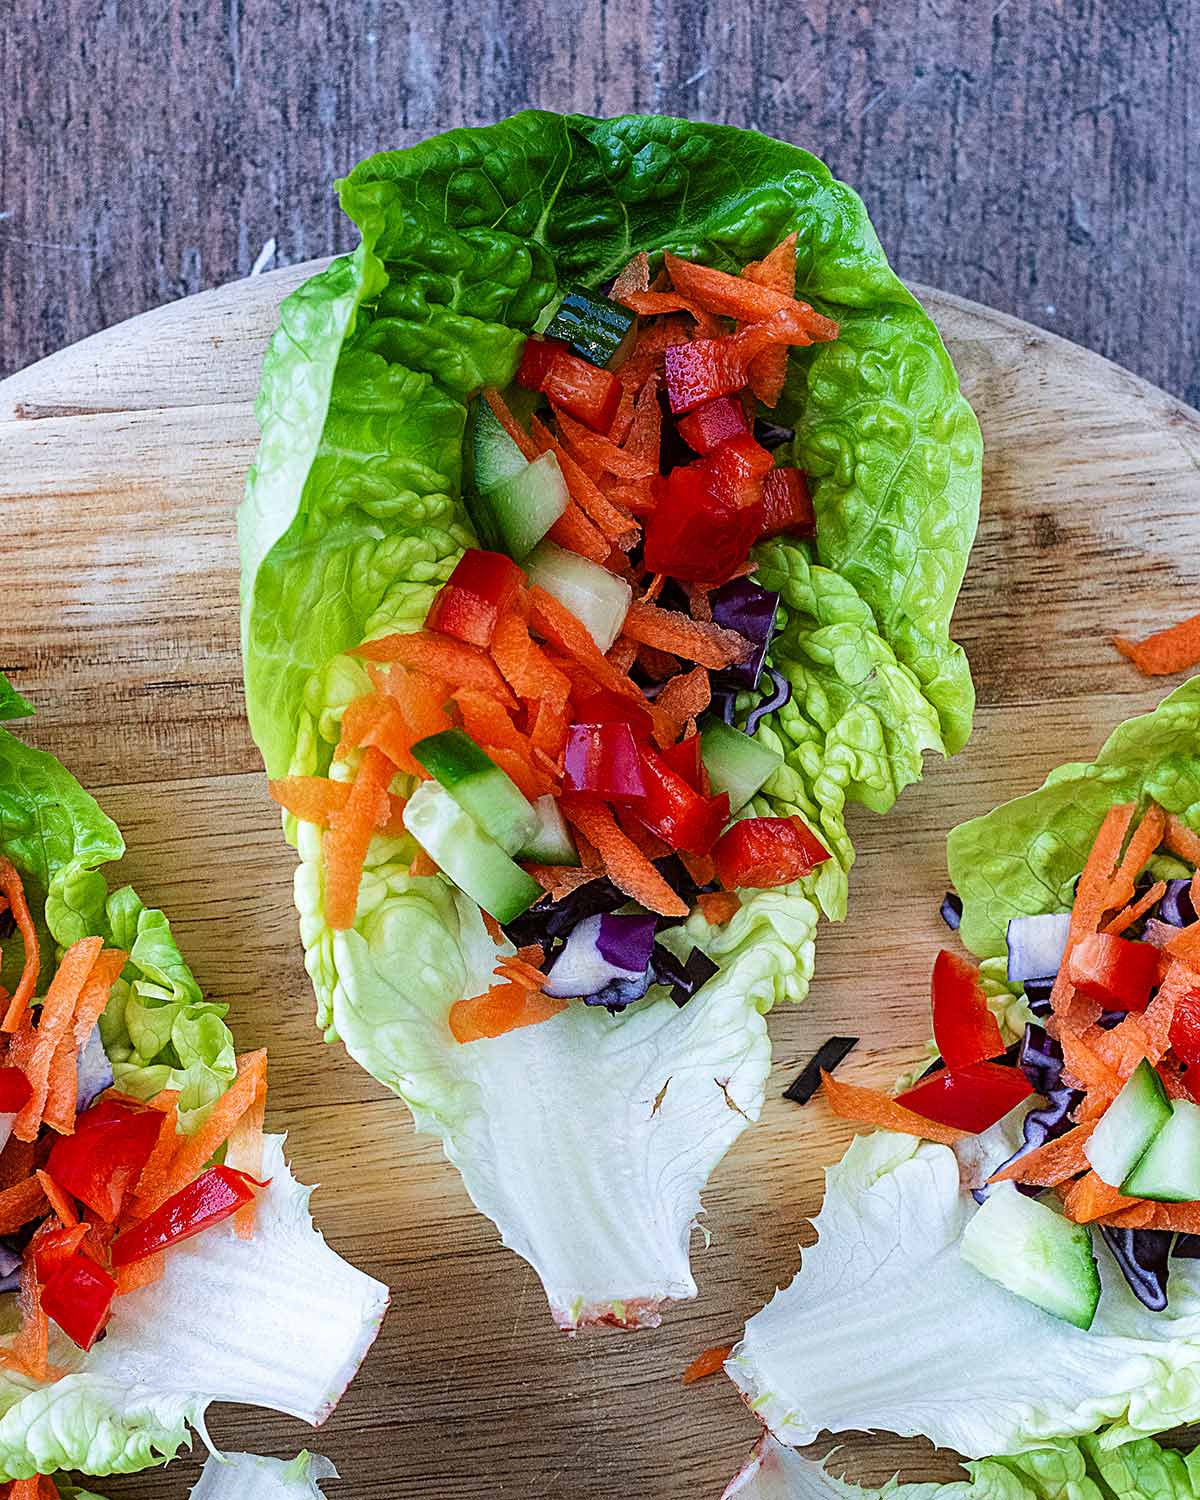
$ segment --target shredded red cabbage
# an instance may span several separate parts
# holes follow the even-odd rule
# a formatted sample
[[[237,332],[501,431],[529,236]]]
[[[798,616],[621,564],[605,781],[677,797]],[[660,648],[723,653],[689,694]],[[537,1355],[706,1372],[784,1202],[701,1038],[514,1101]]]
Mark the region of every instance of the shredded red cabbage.
[[[834,1036],[826,1040],[783,1094],[784,1098],[801,1105],[810,1101],[820,1086],[822,1072],[832,1072],[858,1043],[859,1038]]]
[[[1171,1232],[1149,1229],[1123,1229],[1101,1224],[1101,1233],[1131,1290],[1141,1303],[1151,1311],[1164,1311],[1168,1303],[1167,1285],[1172,1236]]]

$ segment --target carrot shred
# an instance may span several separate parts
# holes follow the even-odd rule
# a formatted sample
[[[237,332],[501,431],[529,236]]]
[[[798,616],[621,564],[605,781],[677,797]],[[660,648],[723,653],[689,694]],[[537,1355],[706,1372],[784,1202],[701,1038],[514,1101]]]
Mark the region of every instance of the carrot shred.
[[[792,313],[815,341],[830,341],[838,337],[839,324],[817,313],[810,305],[784,293],[756,283],[749,284],[741,277],[680,259],[666,251],[664,260],[674,288],[714,313],[733,317],[750,324],[760,324],[764,318],[764,310],[771,314]]]
[[[537,942],[517,948],[516,959],[539,970],[543,967],[545,960],[545,952],[543,946]]]
[[[929,1120],[876,1090],[838,1081],[823,1068],[821,1074],[825,1098],[834,1114],[848,1120],[949,1145],[967,1136],[970,1132]]]
[[[564,548],[603,566],[611,549],[604,535],[587,517],[573,496],[569,501],[566,509],[546,534],[551,540]]]
[[[74,1133],[77,1108],[77,1063],[80,1050],[87,1041],[107,1005],[113,985],[119,977],[128,959],[128,954],[119,949],[104,949],[99,954],[76,1002],[69,1029],[60,1041],[51,1061],[47,1082],[47,1095],[42,1110],[42,1122],[64,1135]]]
[[[651,646],[642,645],[637,647],[637,660],[640,666],[653,678],[661,682],[673,677],[682,670],[682,665],[678,657]]]
[[[47,1200],[63,1227],[70,1229],[79,1226],[79,1217],[71,1198],[49,1174],[41,1168],[36,1173],[37,1180],[41,1186]]]
[[[1160,901],[1166,892],[1166,883],[1159,880],[1139,899],[1118,912],[1100,929],[1104,934],[1119,935],[1140,918],[1148,910]]]
[[[542,649],[531,639],[526,621],[518,613],[502,615],[498,622],[491,646],[492,656],[508,684],[523,702],[538,701],[547,696],[565,704],[570,694],[570,683],[567,677],[553,665]]]
[[[638,538],[638,529],[631,516],[618,508],[603,494],[590,476],[535,415],[531,420],[531,432],[542,451],[553,452],[557,458],[572,500],[599,536],[607,537],[610,543],[632,545]],[[601,556],[592,559],[603,563],[611,547],[605,545]],[[555,525],[560,526],[568,511]],[[589,539],[589,548],[597,545]],[[573,521],[571,527],[576,529],[578,523]],[[591,551],[582,554],[592,557]],[[549,535],[554,536],[554,527]]]
[[[530,863],[523,866],[527,873],[556,901],[582,886],[597,879],[600,872],[593,868],[558,866]]]
[[[1038,1147],[1000,1169],[989,1178],[988,1182],[1016,1181],[1031,1185],[1054,1187],[1090,1169],[1090,1164],[1083,1149],[1095,1128],[1095,1124],[1077,1126],[1067,1133]]]
[[[178,1147],[178,1121],[177,1110],[178,1090],[165,1090],[155,1097],[155,1107],[163,1108],[163,1116],[155,1143],[137,1181],[132,1197],[134,1206],[151,1201],[158,1196],[163,1182],[168,1178],[171,1162]]]
[[[229,1133],[226,1145],[225,1164],[248,1175],[252,1180],[261,1180],[263,1173],[264,1127],[267,1092],[265,1071],[259,1080],[252,1103],[235,1122]],[[240,1239],[251,1239],[255,1227],[257,1199],[256,1194],[234,1212],[233,1221],[235,1232]]]
[[[1077,1223],[1087,1223],[1129,1207],[1137,1201],[1124,1195],[1117,1189],[1104,1182],[1093,1169],[1086,1173],[1063,1191],[1062,1201],[1065,1215]]]
[[[568,729],[566,717],[551,700],[543,699],[538,708],[531,733],[531,742],[534,748],[554,760],[561,756],[565,747]]]
[[[390,811],[388,788],[395,770],[393,762],[379,749],[370,746],[365,753],[344,808],[336,816],[324,836],[325,915],[331,929],[343,930],[353,926],[364,865],[371,839],[378,826],[387,821]]]
[[[679,857],[681,862],[695,883],[700,886],[711,884],[716,880],[715,864],[710,854],[698,855],[680,850]]]
[[[681,1382],[686,1385],[716,1373],[723,1367],[725,1361],[732,1352],[733,1344],[706,1349],[691,1362],[681,1375]]]
[[[31,1096],[14,1121],[13,1134],[19,1139],[32,1141],[37,1138],[48,1099],[51,1068],[55,1052],[68,1033],[75,1009],[102,946],[102,938],[89,936],[67,949],[43,1000],[36,1030],[29,1022],[11,1040],[7,1060],[8,1064],[23,1069],[32,1089]]]
[[[29,1002],[33,997],[40,970],[40,954],[37,933],[25,897],[22,880],[14,865],[6,857],[0,856],[0,886],[21,938],[24,952],[22,972],[8,1003],[0,1028],[5,1032],[14,1032],[19,1028],[27,1013]]]
[[[158,1251],[137,1261],[115,1268],[113,1275],[117,1285],[117,1295],[126,1295],[158,1282],[164,1273],[165,1265],[165,1255],[163,1251]],[[242,1206],[244,1208],[251,1207],[253,1203]]]
[[[1152,676],[1169,675],[1187,670],[1200,664],[1200,613],[1157,632],[1139,642],[1132,642],[1119,636],[1113,638],[1113,644],[1120,653],[1132,662],[1142,674]]]
[[[684,318],[667,316],[655,320],[640,331],[633,352],[615,373],[621,384],[635,390],[641,390],[651,376],[656,376],[663,366],[665,349],[671,345],[689,342],[690,336]]]
[[[704,667],[719,669],[742,660],[751,650],[750,643],[737,633],[715,625],[692,620],[678,612],[663,610],[657,606],[634,602],[630,607],[623,626],[623,633],[637,642],[670,652]]]
[[[439,873],[439,868],[434,860],[428,855],[426,851],[418,846],[409,867],[409,877],[414,878],[427,878],[435,876]]]
[[[790,297],[795,293],[795,249],[797,236],[794,231],[760,261],[750,263],[742,269],[742,277]],[[767,408],[774,408],[781,395],[787,372],[788,356],[786,348],[779,347],[766,350],[751,361],[748,372],[751,391]]]
[[[1200,1233],[1200,1202],[1136,1202],[1101,1221],[1118,1227],[1139,1228],[1151,1228],[1180,1233]]]
[[[264,1048],[238,1057],[238,1073],[228,1089],[214,1103],[207,1119],[192,1135],[181,1138],[167,1167],[158,1180],[143,1193],[140,1182],[134,1209],[136,1217],[144,1217],[196,1178],[216,1151],[229,1137],[236,1123],[255,1105],[260,1088],[265,1088],[267,1055]]]
[[[500,960],[493,972],[505,982],[518,984],[528,989],[540,991],[544,990],[547,980],[546,974],[536,967],[510,955]]]
[[[614,810],[617,823],[622,832],[646,859],[652,862],[668,855],[672,852],[669,845],[646,827],[629,809],[619,808]]]
[[[608,876],[620,890],[652,911],[665,916],[687,916],[688,908],[651,863],[619,827],[608,808],[584,798],[568,795],[560,800],[560,809],[569,822],[581,831],[599,852]]]
[[[1171,853],[1200,869],[1200,835],[1174,814],[1168,814],[1163,837],[1163,845]]]
[[[531,462],[538,457],[538,450],[529,435],[515,418],[503,398],[499,390],[493,387],[485,387],[482,393],[493,414],[527,460]]]
[[[1165,833],[1166,819],[1164,812],[1157,804],[1151,803],[1129,840],[1119,865],[1113,876],[1108,895],[1108,907],[1123,907],[1134,898],[1137,877],[1157,849]]]
[[[722,336],[724,330],[715,317],[692,299],[677,292],[648,290],[644,292],[631,292],[618,299],[640,316],[650,317],[679,312],[687,313],[695,320],[700,330],[706,337],[715,338]]]
[[[14,1234],[33,1219],[44,1214],[49,1205],[44,1188],[38,1177],[34,1175],[0,1191],[0,1234],[7,1235]]]
[[[49,1328],[48,1318],[42,1307],[34,1254],[26,1254],[21,1263],[18,1303],[22,1317],[21,1327],[11,1347],[11,1352],[29,1375],[36,1379],[43,1380],[49,1377],[48,1350]]]
[[[564,410],[554,407],[555,416],[562,436],[571,449],[580,454],[581,458],[601,471],[632,481],[654,477],[659,471],[657,459],[638,454],[620,446],[612,439],[595,433],[569,416]]]
[[[271,798],[286,811],[303,821],[327,827],[334,813],[342,809],[349,795],[350,783],[336,782],[327,777],[307,776],[294,776],[268,781],[268,792]]]
[[[512,699],[505,682],[488,656],[480,649],[451,637],[428,631],[395,633],[363,643],[352,653],[369,661],[400,664],[427,673],[456,687],[473,687],[492,692],[503,702],[511,705]]]
[[[1090,1095],[1103,1096],[1110,1100],[1121,1090],[1122,1079],[1094,1050],[1081,1036],[1068,1030],[1064,1030],[1060,1039],[1064,1055],[1064,1075]]]
[[[1181,930],[1166,943],[1164,951],[1193,970],[1200,973],[1200,922],[1195,922]]]
[[[509,1031],[540,1023],[550,1019],[566,1008],[568,1001],[548,998],[538,991],[513,983],[504,983],[491,988],[482,995],[456,1001],[451,1005],[448,1015],[448,1024],[456,1040],[463,1044],[504,1034]]]
[[[617,671],[627,675],[638,658],[639,650],[638,645],[621,635],[606,654],[606,658]]]
[[[650,283],[648,254],[644,251],[639,251],[630,260],[614,280],[609,295],[612,300],[623,301],[626,294],[648,290]]]
[[[335,752],[336,759],[345,759],[353,749],[374,747],[381,751],[396,768],[421,779],[428,779],[428,773],[410,753],[415,740],[397,702],[389,696],[379,693],[365,695],[347,705],[341,724],[341,738]],[[344,805],[330,817],[330,826],[344,811]]]
[[[1143,1059],[1147,1059],[1153,1064],[1157,1063],[1160,1055],[1147,1032],[1135,1014],[1130,1014],[1121,1022],[1095,1039],[1094,1051],[1124,1082],[1129,1078]]]
[[[658,399],[659,377],[657,371],[652,371],[638,391],[634,402],[632,422],[624,441],[624,448],[626,452],[657,467],[662,445],[662,409]]]
[[[741,908],[740,898],[733,892],[717,891],[715,892],[701,892],[696,899],[696,905],[708,923],[712,925],[724,925],[731,921]]]
[[[592,685],[608,688],[638,703],[654,716],[654,705],[646,702],[641,691],[626,674],[617,670],[599,650],[587,629],[578,618],[558,600],[536,584],[529,591],[534,625],[557,647],[587,671],[592,680]]]
[[[709,674],[704,667],[696,667],[692,671],[680,674],[670,679],[656,699],[659,709],[670,717],[679,734],[688,720],[697,717],[708,707],[711,700],[711,690]]]
[[[1111,903],[1112,881],[1134,810],[1133,803],[1109,808],[1093,844],[1078,883],[1064,955],[1049,999],[1057,1030],[1081,1032],[1094,1022],[1101,1010],[1099,1003],[1077,995],[1069,976],[1069,959],[1072,949],[1083,936],[1097,930]]]

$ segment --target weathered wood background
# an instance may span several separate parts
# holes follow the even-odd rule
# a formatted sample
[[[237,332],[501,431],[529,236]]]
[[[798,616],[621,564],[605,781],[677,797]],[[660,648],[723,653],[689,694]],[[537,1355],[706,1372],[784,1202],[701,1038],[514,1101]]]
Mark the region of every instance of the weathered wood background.
[[[351,240],[330,185],[361,156],[459,124],[485,123],[527,105],[602,113],[652,109],[751,126],[810,147],[861,191],[901,275],[994,305],[1097,350],[1200,405],[1200,304],[1192,271],[1200,254],[1196,146],[1200,115],[1200,7],[1188,0],[575,0],[7,0],[0,8],[0,375],[141,310],[247,273],[269,239],[281,265],[345,247]]]

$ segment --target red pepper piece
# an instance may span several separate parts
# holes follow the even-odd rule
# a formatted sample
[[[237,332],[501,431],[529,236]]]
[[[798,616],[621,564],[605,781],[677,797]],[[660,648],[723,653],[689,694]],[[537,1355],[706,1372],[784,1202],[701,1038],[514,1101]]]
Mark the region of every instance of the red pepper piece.
[[[0,1067],[0,1114],[18,1113],[32,1096],[32,1088],[25,1073],[17,1067]]]
[[[935,961],[931,983],[934,1040],[948,1069],[956,1069],[996,1057],[1005,1051],[1005,1045],[997,1020],[989,1009],[976,966],[948,950],[940,950]]]
[[[482,648],[490,646],[500,615],[507,611],[526,581],[524,572],[505,554],[471,548],[464,552],[447,581],[435,597],[425,621],[426,627]]]
[[[104,1326],[116,1291],[116,1282],[105,1270],[88,1257],[77,1253],[56,1268],[41,1290],[41,1308],[70,1338],[84,1350],[90,1349]]]
[[[706,476],[710,490],[719,499],[735,507],[763,506],[764,479],[773,469],[772,455],[747,433],[728,440],[706,458],[693,465]]]
[[[641,742],[649,741],[652,735],[653,722],[649,713],[632,700],[616,693],[610,689],[601,688],[576,703],[576,711],[579,722],[590,724],[621,723],[628,725],[635,739]]]
[[[40,1283],[46,1283],[58,1269],[72,1259],[80,1249],[82,1242],[91,1231],[89,1225],[81,1223],[73,1227],[53,1229],[43,1226],[32,1239],[25,1254],[33,1254],[37,1278]],[[48,1219],[46,1225],[53,1223],[53,1219]]]
[[[659,751],[659,758],[686,781],[697,792],[707,794],[706,784],[701,752],[701,742],[699,733],[694,733],[675,745]]]
[[[253,1199],[255,1188],[267,1186],[247,1174],[225,1166],[216,1166],[208,1169],[199,1177],[169,1198],[148,1216],[119,1235],[112,1245],[113,1267],[125,1266],[192,1237],[232,1216],[239,1208]]]
[[[896,1098],[896,1103],[936,1122],[975,1133],[988,1129],[1034,1091],[1020,1069],[984,1060],[959,1069],[941,1069]]]
[[[571,353],[567,346],[554,340],[541,340],[530,338],[526,343],[517,375],[518,383],[530,389],[541,391],[568,414],[598,433],[607,434],[611,427],[621,400],[622,384],[612,372],[597,367]]]
[[[761,536],[766,537],[788,534],[810,536],[815,533],[815,514],[805,477],[799,470],[792,468],[774,468],[765,476],[763,488],[764,522]]]
[[[680,435],[692,450],[706,456],[731,438],[751,434],[742,405],[729,397],[719,397],[680,418],[677,425]]]
[[[1172,1016],[1170,1030],[1170,1044],[1180,1060],[1191,1066],[1200,1063],[1200,991],[1183,995],[1178,999]]]
[[[741,506],[730,504],[713,493],[709,474],[702,462],[675,468],[657,490],[657,504],[645,523],[644,563],[648,570],[688,581],[723,582],[733,575],[745,562],[762,529],[762,504]]]
[[[746,368],[736,349],[730,347],[732,341],[724,339],[701,339],[686,343],[671,345],[664,352],[664,367],[669,404],[672,414],[679,415],[693,411],[721,397],[739,392],[746,384]]]
[[[708,798],[694,789],[683,776],[647,745],[641,751],[646,798],[634,809],[639,820],[673,849],[686,854],[705,855],[712,849],[729,817],[728,793]]]
[[[1069,978],[1080,994],[1101,1003],[1108,1010],[1145,1011],[1152,990],[1158,982],[1159,950],[1152,945],[1101,932],[1088,933],[1072,947],[1068,961]]]
[[[745,818],[735,823],[722,834],[713,851],[718,880],[728,891],[743,888],[769,888],[789,883],[806,875],[819,864],[830,858],[829,852],[798,818]]]
[[[159,1112],[110,1100],[101,1102],[78,1117],[75,1134],[56,1138],[47,1162],[47,1170],[65,1191],[81,1201],[107,1222],[112,1222],[119,1216],[127,1190],[136,1183],[157,1140],[162,1117]]]
[[[628,724],[623,722],[592,723],[574,723],[569,727],[564,761],[567,790],[586,793],[611,801],[625,803],[643,798],[646,789],[636,741]]]

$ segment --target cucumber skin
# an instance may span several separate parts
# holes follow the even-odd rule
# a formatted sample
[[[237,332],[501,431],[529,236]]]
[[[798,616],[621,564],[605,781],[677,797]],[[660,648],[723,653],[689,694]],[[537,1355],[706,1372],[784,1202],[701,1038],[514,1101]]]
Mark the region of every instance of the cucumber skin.
[[[1085,1331],[1092,1325],[1101,1294],[1101,1284],[1088,1226],[1073,1223],[1047,1205],[1020,1194],[1011,1184],[1003,1184],[989,1196],[968,1224],[960,1244],[960,1256],[977,1271],[1051,1315]],[[1039,1280],[1034,1272],[1052,1267],[1057,1262],[1062,1273],[1058,1294],[1038,1296]]]
[[[1121,1191],[1129,1195],[1162,1202],[1191,1202],[1200,1200],[1200,1106],[1186,1100],[1174,1100],[1170,1116],[1122,1184]],[[1190,1179],[1181,1187],[1163,1186],[1164,1180],[1173,1177],[1179,1183],[1187,1176],[1190,1165]],[[1184,1170],[1174,1170],[1181,1164]]]
[[[541,887],[512,861],[499,844],[485,834],[444,788],[432,781],[421,785],[409,800],[404,813],[404,825],[420,845],[459,888],[500,923],[512,921],[543,895]]]
[[[460,729],[450,729],[417,742],[412,748],[413,755],[473,820],[484,834],[495,842],[508,855],[514,855],[533,833],[537,818],[535,810],[508,775]]]
[[[730,814],[737,813],[757,793],[783,761],[783,757],[721,720],[714,720],[703,728],[701,735],[701,755],[710,779],[712,793],[728,792],[730,797]],[[743,775],[738,772],[748,769],[750,774]]]

